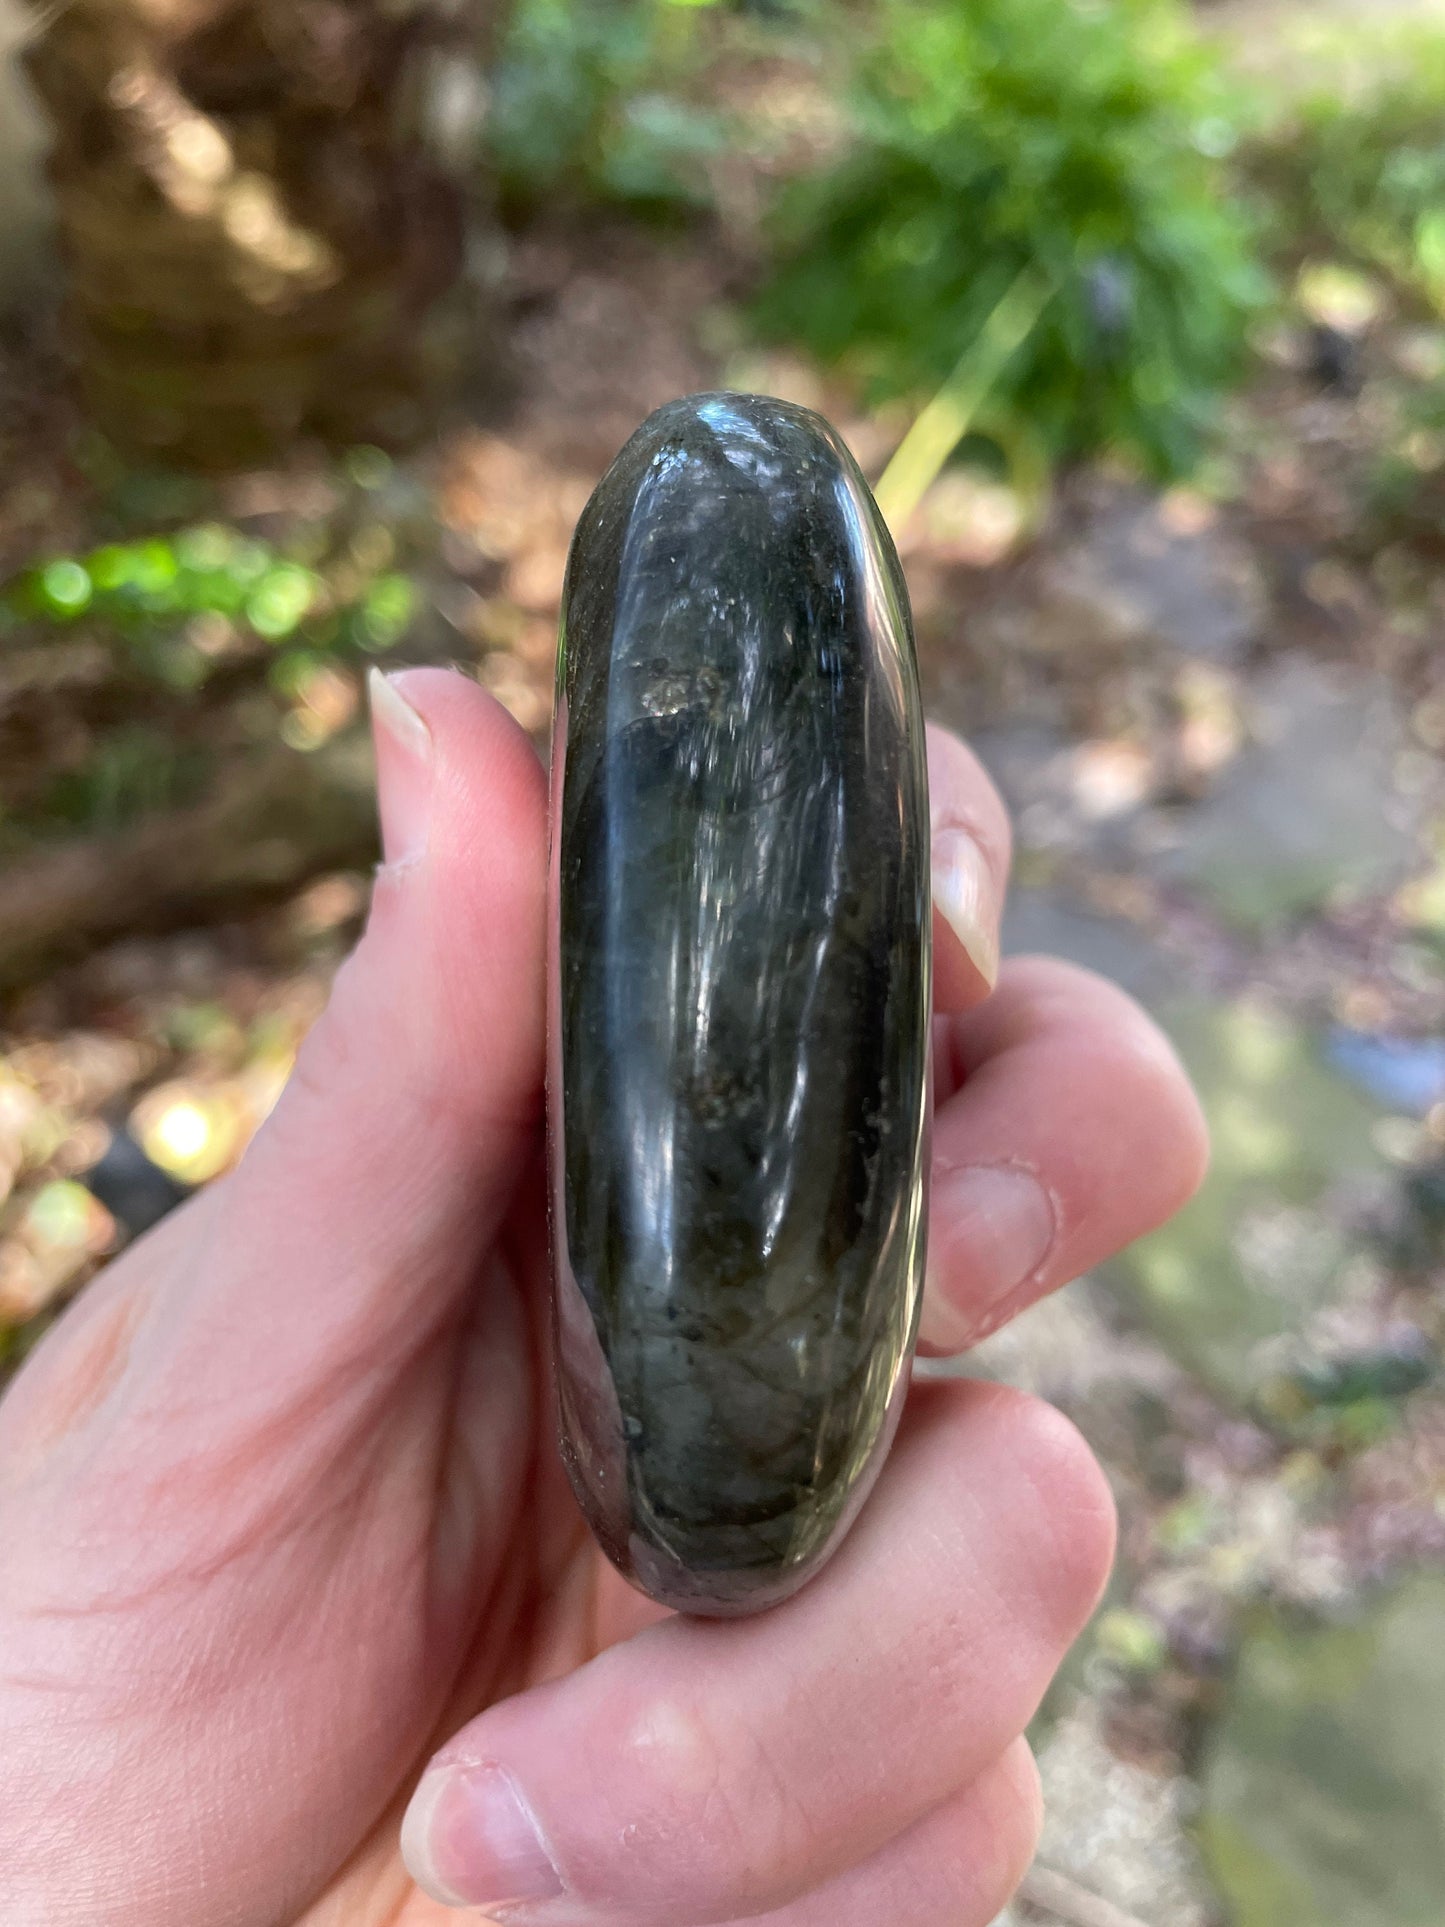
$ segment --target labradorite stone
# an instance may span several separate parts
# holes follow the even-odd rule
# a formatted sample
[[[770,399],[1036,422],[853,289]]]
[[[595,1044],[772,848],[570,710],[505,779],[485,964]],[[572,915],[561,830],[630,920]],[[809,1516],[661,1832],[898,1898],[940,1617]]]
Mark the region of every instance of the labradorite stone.
[[[715,393],[670,404],[650,418],[623,449],[584,510],[573,542],[565,594],[554,751],[549,1093],[559,1392],[563,1452],[580,1501],[606,1553],[646,1593],[681,1610],[718,1615],[758,1610],[794,1592],[838,1544],[885,1454],[906,1381],[923,1273],[930,999],[929,815],[923,730],[906,590],[894,548],[858,468],[834,431],[815,413],[769,398]]]

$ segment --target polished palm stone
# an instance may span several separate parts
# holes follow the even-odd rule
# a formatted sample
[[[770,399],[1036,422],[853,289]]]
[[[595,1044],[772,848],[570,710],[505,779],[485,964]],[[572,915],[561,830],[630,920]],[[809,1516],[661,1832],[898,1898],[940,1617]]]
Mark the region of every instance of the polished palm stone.
[[[549,1108],[558,1379],[563,1456],[601,1546],[653,1598],[694,1613],[737,1614],[773,1604],[799,1587],[836,1547],[879,1467],[899,1411],[916,1324],[923,1269],[930,1001],[929,813],[923,731],[907,596],[895,550],[858,468],[830,425],[808,410],[769,398],[713,393],[663,407],[633,435],[582,512],[565,590],[553,767]]]

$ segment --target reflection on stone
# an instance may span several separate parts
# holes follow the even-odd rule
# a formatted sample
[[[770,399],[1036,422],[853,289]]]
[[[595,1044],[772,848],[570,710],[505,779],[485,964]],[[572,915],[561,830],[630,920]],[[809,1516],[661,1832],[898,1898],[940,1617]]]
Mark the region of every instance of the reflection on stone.
[[[879,1467],[902,1396],[922,1285],[930,995],[927,774],[910,618],[898,559],[859,471],[835,434],[816,414],[767,398],[719,394],[674,403],[652,416],[623,450],[582,514],[568,566],[554,748],[549,1074],[556,1322],[563,1452],[578,1495],[607,1554],[645,1592],[685,1611],[720,1614],[757,1610],[794,1592],[837,1544]]]

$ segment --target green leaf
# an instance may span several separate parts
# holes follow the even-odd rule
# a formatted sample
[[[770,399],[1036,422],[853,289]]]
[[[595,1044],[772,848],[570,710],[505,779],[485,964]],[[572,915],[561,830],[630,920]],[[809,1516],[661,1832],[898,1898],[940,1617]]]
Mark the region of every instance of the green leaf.
[[[46,565],[40,573],[38,593],[43,604],[49,612],[63,619],[73,618],[84,612],[92,600],[93,586],[91,576],[81,564],[70,558],[61,558]]]
[[[317,578],[308,571],[291,564],[280,564],[270,569],[248,596],[245,605],[246,618],[259,635],[270,641],[280,640],[292,635],[314,605],[320,585]]]

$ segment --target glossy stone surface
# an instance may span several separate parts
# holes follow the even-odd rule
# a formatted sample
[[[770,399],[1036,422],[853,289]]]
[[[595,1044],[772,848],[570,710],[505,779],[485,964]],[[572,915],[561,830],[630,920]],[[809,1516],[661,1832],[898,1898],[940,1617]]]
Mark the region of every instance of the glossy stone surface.
[[[922,1283],[929,1098],[930,929],[926,758],[907,596],[896,554],[859,471],[833,430],[812,412],[768,398],[719,393],[670,404],[642,425],[583,511],[568,567],[554,743],[549,1117],[559,1398],[564,1459],[591,1524],[610,1557],[644,1592],[681,1610],[722,1615],[760,1609],[794,1592],[837,1545],[881,1463],[904,1390]]]

